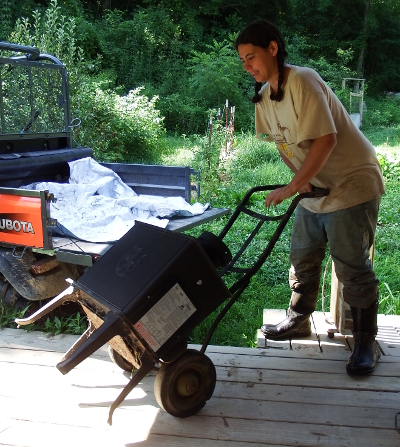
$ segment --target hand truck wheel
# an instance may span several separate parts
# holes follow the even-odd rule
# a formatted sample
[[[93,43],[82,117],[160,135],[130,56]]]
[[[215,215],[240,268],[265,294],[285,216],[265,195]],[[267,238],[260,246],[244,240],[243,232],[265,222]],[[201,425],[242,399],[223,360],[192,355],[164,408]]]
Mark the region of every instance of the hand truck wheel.
[[[109,345],[108,346],[108,352],[110,357],[113,362],[114,363],[123,370],[128,372],[132,372],[135,369],[134,366],[115,350]]]
[[[216,382],[216,372],[215,367],[211,360],[204,354],[196,350],[188,349],[183,355],[176,360],[170,363],[163,363],[158,372],[155,379],[154,390],[156,399],[159,406],[173,416],[184,418],[193,415],[203,408],[206,403],[212,396]]]

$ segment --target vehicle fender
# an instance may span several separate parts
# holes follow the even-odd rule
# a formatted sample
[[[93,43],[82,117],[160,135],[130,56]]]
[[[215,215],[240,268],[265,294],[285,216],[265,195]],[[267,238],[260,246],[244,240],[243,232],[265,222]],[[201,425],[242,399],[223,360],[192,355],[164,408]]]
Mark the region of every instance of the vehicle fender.
[[[39,275],[35,275],[31,273],[31,266],[37,260],[30,249],[25,249],[22,256],[16,256],[12,247],[8,248],[0,247],[0,272],[22,297],[31,301],[37,301],[51,298],[59,294],[68,287],[67,278],[77,279],[73,268],[68,268],[63,262],[51,270]]]

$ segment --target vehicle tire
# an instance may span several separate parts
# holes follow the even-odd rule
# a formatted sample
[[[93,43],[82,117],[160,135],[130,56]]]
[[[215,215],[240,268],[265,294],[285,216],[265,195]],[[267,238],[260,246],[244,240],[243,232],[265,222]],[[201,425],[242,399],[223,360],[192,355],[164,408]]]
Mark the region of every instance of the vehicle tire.
[[[173,416],[184,418],[197,413],[206,403],[212,396],[216,382],[216,372],[215,367],[211,360],[204,354],[196,350],[188,349],[183,355],[173,362],[169,363],[163,363],[158,372],[155,379],[154,390],[156,399],[159,406]]]
[[[128,372],[132,372],[134,370],[134,366],[121,355],[116,351],[109,345],[108,344],[108,349],[109,355],[112,361],[119,367],[123,370]]]

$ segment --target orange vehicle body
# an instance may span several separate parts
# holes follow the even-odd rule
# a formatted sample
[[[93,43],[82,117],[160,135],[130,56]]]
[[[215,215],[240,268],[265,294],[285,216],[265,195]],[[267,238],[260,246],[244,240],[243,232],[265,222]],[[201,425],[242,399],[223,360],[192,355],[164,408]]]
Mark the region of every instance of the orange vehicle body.
[[[23,195],[23,191],[17,192],[19,190],[12,190],[12,194],[3,193],[4,189],[0,190],[0,241],[6,243],[23,246],[38,248],[47,248],[48,243],[47,226],[47,209],[43,210],[43,198],[39,196],[35,197]]]

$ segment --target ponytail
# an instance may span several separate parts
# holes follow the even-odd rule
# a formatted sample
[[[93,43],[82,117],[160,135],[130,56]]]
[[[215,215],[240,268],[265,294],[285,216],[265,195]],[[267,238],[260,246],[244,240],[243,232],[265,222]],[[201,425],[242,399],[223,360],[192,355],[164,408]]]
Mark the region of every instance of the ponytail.
[[[272,100],[279,102],[282,100],[284,93],[281,87],[283,82],[284,74],[284,60],[282,57],[278,57],[277,62],[278,60],[278,68],[279,72],[278,83],[278,89],[277,93],[271,93],[270,98]]]
[[[252,98],[251,100],[253,103],[257,103],[261,101],[262,97],[261,93],[260,95],[261,86],[262,88],[262,83],[260,82],[256,82],[255,87],[255,94]]]

